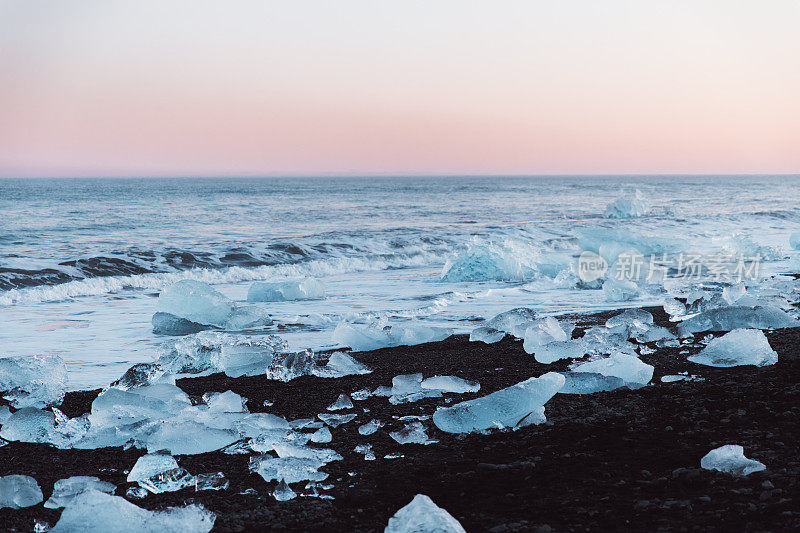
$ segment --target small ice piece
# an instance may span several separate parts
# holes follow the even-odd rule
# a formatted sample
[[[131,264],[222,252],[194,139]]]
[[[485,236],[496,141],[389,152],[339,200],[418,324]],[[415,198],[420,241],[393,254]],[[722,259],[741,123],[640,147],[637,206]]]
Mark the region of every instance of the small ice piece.
[[[581,363],[570,370],[575,373],[594,373],[609,377],[620,378],[628,387],[633,389],[642,387],[650,382],[654,371],[654,367],[643,362],[636,357],[631,355],[620,353],[615,353],[609,357]]]
[[[663,343],[670,341],[676,340],[675,335],[666,328],[659,326],[654,326],[641,333],[638,333],[635,337],[638,343],[645,343],[661,341]]]
[[[766,329],[777,329],[798,326],[798,321],[784,311],[773,305],[755,307],[741,306],[734,306],[712,309],[688,319],[681,323],[681,327],[685,332],[694,333],[706,331],[729,331],[743,328]]]
[[[150,492],[142,487],[136,486],[130,486],[126,491],[125,498],[135,500],[142,499],[148,496]]]
[[[321,282],[311,277],[289,280],[278,282],[256,282],[251,285],[248,292],[247,297],[247,302],[275,302],[305,300],[321,299],[325,299],[325,287]]]
[[[408,424],[401,429],[390,433],[391,437],[400,444],[407,444],[411,443],[418,444],[429,444],[433,441],[430,441],[422,423],[416,421]]]
[[[453,332],[450,328],[443,328],[420,325],[393,325],[390,330],[390,335],[395,339],[398,345],[404,345],[411,346],[426,343],[441,341],[451,336]]]
[[[315,418],[305,418],[301,419],[296,419],[289,422],[290,427],[294,429],[301,429],[306,428],[310,426],[315,422]]]
[[[337,410],[352,409],[354,406],[349,396],[344,394],[340,394],[336,401],[334,401],[331,405],[327,407],[327,410],[333,411]]]
[[[495,343],[501,341],[505,336],[505,332],[492,328],[483,326],[474,329],[470,334],[469,340],[473,342],[483,342],[487,344]]]
[[[291,488],[285,480],[281,479],[272,494],[274,498],[278,501],[287,501],[295,498],[297,495]]]
[[[160,363],[137,363],[129,368],[120,378],[112,383],[112,387],[118,388],[122,390],[129,390],[138,387],[148,386],[161,380],[165,380],[174,384],[174,376],[167,375],[165,370]]]
[[[60,404],[66,391],[67,379],[67,371],[65,363],[61,357],[53,355],[38,355],[34,356],[8,357],[0,358],[0,395],[11,403],[12,407],[19,408],[30,407],[43,408],[50,405]]]
[[[290,429],[290,423],[283,418],[273,414],[267,413],[252,413],[241,419],[235,426],[240,435],[244,437],[253,438],[267,431],[284,431]],[[307,419],[310,424],[314,419]]]
[[[485,327],[489,329],[507,333],[519,338],[523,338],[528,325],[537,319],[537,314],[533,309],[527,308],[515,308],[508,311],[502,312],[486,322]]]
[[[181,280],[168,287],[160,293],[156,307],[157,312],[164,313],[198,324],[206,326],[215,326],[224,328],[234,312],[234,303],[228,298],[205,283],[192,280]]]
[[[109,494],[113,494],[116,489],[115,485],[108,482],[102,481],[96,477],[88,476],[75,476],[68,478],[59,480],[55,482],[53,491],[51,496],[44,504],[45,508],[55,509],[67,506],[76,496],[89,490],[95,490]]]
[[[33,533],[45,533],[49,531],[52,527],[50,523],[40,519],[35,519],[34,522]]]
[[[686,381],[690,380],[688,375],[665,375],[661,377],[661,382],[668,383],[687,380]]]
[[[443,431],[451,433],[464,433],[500,427],[516,427],[522,420],[545,404],[564,385],[565,377],[558,373],[551,372],[537,378],[532,378],[488,395],[451,406],[438,408],[433,417],[434,424]]]
[[[250,470],[260,475],[267,481],[274,481],[283,480],[288,483],[293,483],[303,481],[322,481],[328,478],[328,473],[317,471],[327,463],[318,459],[298,457],[279,457],[263,456],[261,457],[253,457],[250,461]]]
[[[34,443],[53,443],[57,437],[55,433],[55,427],[56,419],[54,413],[37,409],[32,407],[28,407],[19,410],[13,413],[0,428],[0,438],[10,441],[14,441]]]
[[[709,470],[715,470],[739,476],[745,476],[755,472],[765,470],[766,466],[762,463],[758,461],[745,458],[742,445],[732,445],[728,444],[712,450],[701,459],[701,468]]]
[[[243,376],[252,376],[264,374],[267,368],[272,361],[274,354],[274,349],[267,346],[249,345],[243,344],[241,345],[222,345],[220,349],[220,354],[218,360],[218,367],[229,377],[235,378]]]
[[[356,401],[361,401],[368,398],[373,394],[367,389],[361,389],[350,394],[351,398]],[[2,423],[2,419],[0,416],[0,423]]]
[[[441,376],[439,375],[424,379],[421,383],[421,389],[438,390],[445,393],[472,393],[480,391],[480,384],[474,381],[470,381],[454,376]]]
[[[572,327],[567,327],[566,331],[555,317],[546,317],[535,321],[529,325],[525,331],[524,338],[524,348],[527,353],[532,353],[535,346],[539,346],[553,342],[570,340],[572,332]]]
[[[39,504],[43,499],[43,494],[36,480],[30,476],[22,475],[8,475],[0,477],[0,509],[5,508],[17,509],[31,506]]]
[[[456,519],[446,511],[435,504],[429,497],[422,494],[417,494],[410,503],[397,511],[389,520],[383,533],[467,533]]]
[[[642,309],[629,309],[608,319],[605,324],[608,328],[624,327],[630,330],[646,330],[653,325],[654,319],[652,314]]]
[[[51,529],[51,533],[93,532],[98,533],[109,532],[130,533],[146,531],[156,531],[190,533],[207,533],[212,529],[216,516],[201,505],[194,504],[183,507],[173,507],[158,511],[150,511],[139,507],[129,502],[124,498],[90,490],[80,494],[66,507],[56,525]]]
[[[271,363],[266,370],[266,378],[287,382],[298,377],[313,374],[317,368],[318,355],[314,353],[310,348],[299,352],[286,352],[275,355]]]
[[[583,357],[587,352],[587,343],[583,338],[563,341],[555,341],[542,345],[529,347],[524,350],[530,354],[529,348],[533,351],[535,360],[540,363],[549,364],[562,359],[571,359]]]
[[[373,396],[384,397],[390,397],[392,394],[392,388],[387,386],[382,385],[377,387],[372,393]]]
[[[687,311],[685,305],[681,302],[673,298],[665,298],[663,305],[664,311],[671,317],[677,317],[685,315]]]
[[[608,205],[604,213],[604,218],[615,219],[634,218],[639,217],[647,213],[650,208],[650,204],[640,190],[637,189],[633,192],[624,193],[613,202]]]
[[[365,424],[361,425],[358,429],[359,434],[366,436],[373,434],[384,424],[379,420],[373,419]]]
[[[392,395],[398,396],[402,396],[419,392],[422,390],[422,385],[423,375],[419,373],[412,374],[398,375],[392,378]]]
[[[128,482],[136,482],[144,488],[155,494],[175,491],[195,485],[195,479],[184,469],[180,467],[172,455],[158,454],[146,454],[139,458],[127,477]]]
[[[322,427],[315,432],[311,435],[310,440],[315,443],[327,443],[332,441],[332,434],[330,430],[326,427]]]
[[[717,367],[729,367],[745,365],[767,366],[776,364],[778,360],[778,355],[771,347],[766,337],[762,331],[755,329],[737,329],[727,333],[721,337],[711,340],[701,352],[687,358],[690,362]]]
[[[392,338],[387,330],[374,327],[356,325],[345,322],[340,322],[336,327],[333,333],[332,338],[333,342],[340,345],[349,347],[353,352],[366,351],[392,346],[396,346],[395,339]]]
[[[217,392],[206,393],[202,396],[211,411],[222,412],[237,413],[248,412],[246,405],[247,399],[237,394],[230,390],[221,393]]]
[[[320,413],[317,417],[330,427],[335,428],[341,425],[349,422],[356,418],[356,414],[340,414],[324,413]]]
[[[221,471],[214,473],[205,473],[196,475],[193,480],[196,491],[215,490],[213,491],[226,490],[229,486],[229,482]]]
[[[368,366],[358,361],[348,354],[338,351],[330,355],[327,363],[323,367],[315,366],[312,370],[313,374],[319,377],[330,378],[338,378],[351,375],[359,375],[371,373],[372,371]]]
[[[613,302],[627,301],[636,298],[640,292],[638,285],[632,281],[623,279],[619,280],[614,277],[610,277],[602,284],[602,290],[607,300]]]
[[[368,444],[362,444],[356,446],[353,450],[357,453],[363,454],[365,460],[370,461],[375,460],[376,457],[372,448],[372,445]]]

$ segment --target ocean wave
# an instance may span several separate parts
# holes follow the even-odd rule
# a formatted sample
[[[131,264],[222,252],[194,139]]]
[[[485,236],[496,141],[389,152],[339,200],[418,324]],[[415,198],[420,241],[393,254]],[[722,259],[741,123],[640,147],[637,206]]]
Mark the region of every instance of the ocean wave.
[[[108,294],[129,290],[148,290],[159,291],[168,285],[183,279],[190,279],[212,284],[221,284],[308,276],[319,277],[358,272],[429,266],[443,262],[447,250],[416,250],[409,253],[385,254],[361,257],[330,257],[289,264],[267,265],[252,267],[233,267],[220,269],[202,268],[174,272],[137,274],[124,276],[111,276],[90,278],[70,281],[60,284],[13,289],[0,293],[0,306],[61,301],[73,298]]]

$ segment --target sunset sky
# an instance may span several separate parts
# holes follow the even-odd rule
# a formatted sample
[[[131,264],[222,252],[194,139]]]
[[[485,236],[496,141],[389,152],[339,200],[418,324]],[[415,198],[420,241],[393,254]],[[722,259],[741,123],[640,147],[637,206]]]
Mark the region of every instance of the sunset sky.
[[[99,176],[417,174],[795,173],[800,172],[800,4],[797,0],[738,1],[734,0],[395,1],[137,0],[0,0],[0,176]]]

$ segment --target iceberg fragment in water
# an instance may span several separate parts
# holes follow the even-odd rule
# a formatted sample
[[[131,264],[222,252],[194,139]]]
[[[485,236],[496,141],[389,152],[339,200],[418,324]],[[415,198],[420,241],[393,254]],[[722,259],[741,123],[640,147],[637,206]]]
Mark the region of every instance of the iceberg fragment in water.
[[[78,531],[90,533],[133,533],[145,531],[156,531],[172,533],[207,533],[212,529],[216,516],[202,506],[193,504],[185,507],[174,507],[161,511],[151,511],[143,509],[129,502],[124,498],[90,490],[76,496],[62,513],[60,519],[50,531],[54,533],[69,533]]]
[[[428,496],[417,494],[410,503],[397,511],[389,520],[383,533],[467,533],[460,523],[446,511],[435,504]]]
[[[776,364],[778,360],[778,355],[771,347],[766,337],[762,331],[754,329],[737,329],[727,333],[721,337],[712,339],[701,352],[687,358],[690,362],[717,367],[728,367],[746,365],[766,366]]]
[[[32,407],[42,408],[51,405],[60,404],[66,391],[67,379],[67,371],[65,363],[61,357],[53,355],[39,355],[35,356],[10,357],[0,358],[0,395],[11,403],[15,408]]]
[[[604,217],[612,219],[634,218],[639,217],[647,213],[650,208],[650,204],[638,188],[634,193],[624,194],[608,205],[604,213]]]
[[[500,280],[515,281],[520,281],[533,278],[539,270],[537,262],[541,256],[541,252],[538,247],[521,241],[513,241],[509,239],[502,241],[486,241],[475,238],[467,244],[467,248],[455,256],[447,260],[442,271],[441,280],[447,282],[470,282]]]
[[[742,445],[725,445],[712,450],[701,459],[701,467],[704,469],[715,470],[739,476],[745,476],[755,472],[765,470],[766,466],[762,463],[745,457]]]
[[[502,427],[515,428],[529,415],[543,406],[564,385],[565,377],[558,373],[550,372],[538,378],[532,378],[488,395],[447,407],[438,408],[433,417],[434,423],[440,430],[451,433],[464,433]]]
[[[296,280],[289,280],[278,282],[256,282],[252,284],[248,291],[247,300],[250,302],[274,302],[304,300],[321,299],[325,298],[325,287],[321,282],[313,278],[308,277]]]
[[[39,504],[43,499],[43,494],[36,480],[30,476],[22,475],[8,475],[0,477],[0,509],[5,508],[17,509],[31,506]]]

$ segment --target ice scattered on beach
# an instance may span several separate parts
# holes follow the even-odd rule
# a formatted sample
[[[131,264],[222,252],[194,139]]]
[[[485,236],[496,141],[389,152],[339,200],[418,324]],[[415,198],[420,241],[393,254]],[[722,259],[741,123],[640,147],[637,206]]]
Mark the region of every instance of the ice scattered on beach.
[[[478,382],[466,380],[455,376],[444,376],[438,375],[421,380],[421,389],[432,390],[437,390],[446,393],[456,393],[460,394],[478,392],[480,389],[480,385]]]
[[[615,353],[608,357],[577,364],[571,368],[571,372],[576,373],[584,373],[597,374],[609,378],[618,378],[626,386],[633,389],[642,387],[650,382],[653,376],[654,367],[643,362],[636,357],[632,355],[620,353]]]
[[[404,345],[410,346],[424,343],[440,341],[452,335],[452,330],[446,328],[432,327],[421,325],[394,325],[390,327],[382,327],[380,323],[376,325],[360,325],[344,322],[340,322],[334,330],[332,338],[333,342],[350,348],[356,352],[373,350]]]
[[[371,420],[371,421],[359,426],[358,430],[359,434],[366,436],[373,434],[381,427],[384,426],[382,422],[376,419]]]
[[[54,533],[91,532],[101,533],[111,531],[119,533],[132,533],[146,531],[157,531],[175,533],[206,533],[212,529],[216,516],[201,505],[194,504],[183,507],[173,507],[160,511],[151,511],[138,507],[123,498],[91,490],[77,495],[62,513],[60,519],[50,531]]]
[[[332,441],[332,433],[328,427],[322,427],[313,433],[310,437],[311,442],[318,443],[327,443]]]
[[[397,511],[389,520],[383,533],[467,533],[458,521],[446,511],[435,504],[428,496],[417,494],[410,503]]]
[[[354,406],[351,399],[348,395],[344,394],[340,394],[338,398],[331,404],[326,408],[331,411],[337,410],[352,409]]]
[[[561,374],[551,372],[537,378],[532,378],[488,395],[451,406],[438,408],[433,416],[434,423],[440,430],[451,433],[465,433],[502,427],[511,428],[517,427],[522,420],[545,404],[564,385],[565,379]]]
[[[343,424],[348,423],[356,418],[356,414],[341,414],[321,413],[317,415],[319,419],[332,428],[335,428]]]
[[[586,353],[587,347],[586,341],[582,339],[571,339],[574,325],[561,323],[553,317],[548,317],[532,322],[525,330],[523,349],[528,353],[533,353],[537,362],[548,364],[561,359],[582,357]]]
[[[743,447],[740,445],[725,445],[712,450],[701,459],[701,468],[709,470],[716,470],[738,476],[745,476],[755,472],[765,470],[766,466],[761,462],[744,457]]]
[[[51,497],[44,504],[45,508],[55,509],[64,507],[68,505],[79,495],[88,491],[93,490],[109,494],[113,494],[116,489],[115,485],[92,476],[74,476],[68,478],[59,480],[55,482]]]
[[[755,329],[737,329],[727,333],[721,337],[712,339],[705,348],[698,354],[688,357],[688,361],[709,366],[722,367],[728,367],[744,365],[766,366],[775,364],[778,360],[778,355],[771,347],[766,337],[762,331]]]
[[[59,404],[63,399],[67,384],[67,371],[65,363],[61,357],[53,355],[38,355],[34,356],[8,357],[0,358],[0,395],[16,408],[31,407],[42,408],[51,405]]]
[[[268,325],[272,322],[267,313],[260,308],[237,304],[205,283],[186,279],[169,286],[160,293],[152,321],[155,333],[166,335],[183,335],[204,329],[211,328],[238,330]]]
[[[420,421],[413,421],[399,430],[389,433],[390,437],[400,444],[430,444],[437,441],[430,440],[425,430],[425,426]]]
[[[308,277],[308,278],[289,280],[278,282],[256,282],[251,285],[248,292],[247,297],[248,302],[272,302],[306,300],[321,299],[325,299],[325,288],[323,283],[316,279]]]
[[[500,341],[505,337],[505,333],[502,331],[487,327],[477,327],[470,334],[469,340],[473,342],[483,342],[487,344],[492,344]]]
[[[634,218],[639,217],[647,213],[650,208],[650,203],[641,192],[638,188],[635,192],[623,194],[613,202],[608,205],[604,213],[604,217],[612,219]]]
[[[272,496],[278,501],[287,501],[295,498],[297,495],[291,488],[285,480],[281,479],[272,493]]]
[[[485,327],[494,330],[504,332],[519,338],[523,338],[529,325],[539,317],[536,312],[529,308],[516,308],[498,314],[485,323]]]
[[[36,480],[30,476],[22,475],[8,475],[0,477],[0,509],[5,508],[17,509],[31,506],[39,504],[43,499],[43,494]]]
[[[694,333],[705,331],[729,331],[742,328],[767,329],[775,329],[798,326],[799,322],[783,310],[773,305],[751,306],[734,305],[736,306],[714,308],[687,319],[680,324],[680,329],[685,332]]]
[[[179,466],[176,460],[170,455],[150,453],[140,457],[131,470],[127,478],[127,482],[136,482],[142,487],[155,494],[177,491],[183,488],[195,485],[194,477],[187,471]]]
[[[288,348],[286,341],[275,335],[252,337],[219,332],[205,331],[165,343],[157,362],[165,372],[172,374],[214,372],[224,372],[231,377],[246,375],[263,374],[276,354],[286,352]]]

